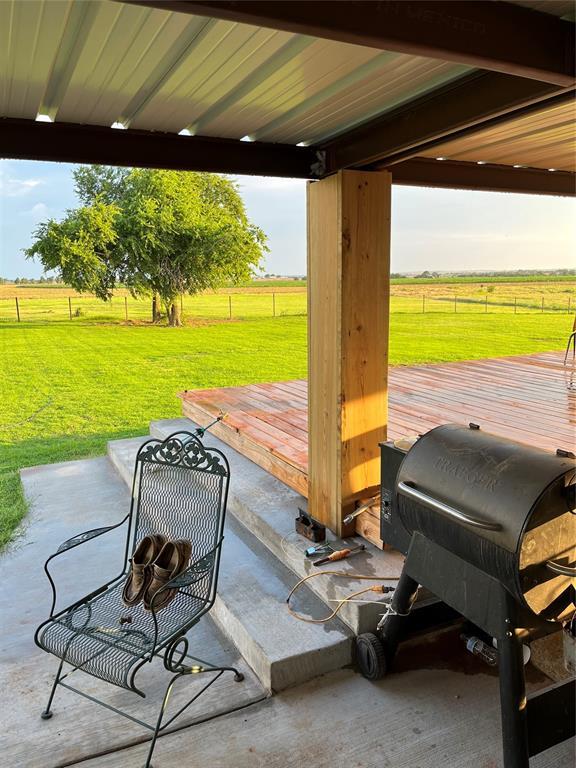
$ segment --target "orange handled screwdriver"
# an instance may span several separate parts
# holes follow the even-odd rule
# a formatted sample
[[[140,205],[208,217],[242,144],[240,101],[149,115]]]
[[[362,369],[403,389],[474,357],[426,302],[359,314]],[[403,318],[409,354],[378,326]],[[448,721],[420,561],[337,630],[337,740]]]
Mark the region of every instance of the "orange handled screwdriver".
[[[366,546],[363,544],[353,548],[347,548],[340,550],[334,552],[328,556],[321,559],[313,563],[314,566],[319,566],[326,563],[331,562],[342,560],[350,556],[350,555],[366,549]]]

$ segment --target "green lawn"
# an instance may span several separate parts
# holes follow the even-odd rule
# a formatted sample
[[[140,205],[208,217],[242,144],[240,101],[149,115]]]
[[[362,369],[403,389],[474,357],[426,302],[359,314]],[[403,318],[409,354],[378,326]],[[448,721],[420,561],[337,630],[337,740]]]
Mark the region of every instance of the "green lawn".
[[[250,382],[282,380],[306,376],[306,317],[298,316],[216,323],[173,329],[164,327],[94,324],[79,320],[69,323],[3,323],[0,327],[2,366],[0,372],[0,546],[8,540],[25,511],[17,470],[22,467],[105,453],[106,440],[146,433],[150,419],[175,417],[181,413],[175,393],[184,389],[245,384]],[[393,314],[391,332],[391,364],[398,365],[518,354],[563,348],[572,322],[567,315],[531,314]]]

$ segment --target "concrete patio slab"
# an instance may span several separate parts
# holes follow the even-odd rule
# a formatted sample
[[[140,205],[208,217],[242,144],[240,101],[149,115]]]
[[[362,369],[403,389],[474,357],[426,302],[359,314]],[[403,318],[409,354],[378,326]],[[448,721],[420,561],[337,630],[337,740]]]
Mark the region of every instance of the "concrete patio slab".
[[[0,709],[3,715],[3,764],[12,768],[54,768],[148,739],[146,730],[62,688],[57,690],[52,720],[42,721],[39,716],[46,703],[58,661],[35,646],[33,636],[35,627],[48,616],[51,594],[43,569],[44,560],[64,540],[81,531],[119,521],[129,508],[129,492],[105,457],[25,469],[21,474],[26,496],[30,506],[23,533],[0,558],[0,611],[2,618],[0,641],[2,660],[0,675]],[[246,676],[245,682],[235,683],[230,675],[225,675],[174,724],[178,727],[245,707],[266,697],[267,693],[237,651],[207,616],[189,634],[191,653],[216,663],[239,666]],[[120,529],[57,558],[52,569],[67,605],[101,584],[105,574],[111,574],[122,565],[124,540]],[[141,684],[149,695],[146,700],[80,673],[69,679],[72,684],[149,722],[154,722],[169,677],[159,661],[142,670]],[[176,688],[171,703],[172,708],[188,700],[201,683],[199,678],[184,678]]]
[[[486,674],[469,675],[445,669],[423,669],[395,674],[378,683],[371,683],[348,670],[336,672],[302,686],[284,691],[273,698],[243,711],[161,738],[157,746],[157,765],[162,768],[181,768],[194,765],[224,768],[502,768],[497,678]],[[82,768],[142,768],[145,749],[139,747],[83,763]],[[531,768],[574,768],[574,744],[566,742],[531,759]]]

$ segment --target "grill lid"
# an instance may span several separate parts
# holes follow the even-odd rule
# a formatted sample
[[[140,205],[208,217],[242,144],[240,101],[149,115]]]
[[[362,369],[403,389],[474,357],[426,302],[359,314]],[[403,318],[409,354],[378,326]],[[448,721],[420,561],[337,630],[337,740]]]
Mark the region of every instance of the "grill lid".
[[[569,456],[552,454],[534,447],[512,442],[470,427],[448,424],[434,429],[422,436],[408,452],[400,468],[397,489],[409,496],[411,491],[399,487],[401,483],[408,488],[432,498],[438,503],[437,513],[451,519],[455,524],[475,529],[476,534],[511,552],[517,552],[521,535],[535,507],[548,488],[558,482],[564,486],[574,483],[576,464]],[[460,518],[441,509],[442,505],[460,514]]]

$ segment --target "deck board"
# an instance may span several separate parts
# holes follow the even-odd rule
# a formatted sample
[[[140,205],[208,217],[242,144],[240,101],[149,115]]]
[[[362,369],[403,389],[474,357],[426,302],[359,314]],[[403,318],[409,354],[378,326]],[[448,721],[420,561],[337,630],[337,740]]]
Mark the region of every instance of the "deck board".
[[[389,369],[389,438],[395,439],[408,434],[422,433],[445,422],[479,423],[486,431],[553,451],[558,447],[574,451],[576,431],[576,369],[563,366],[561,352],[548,352],[531,355],[418,366],[400,366]],[[286,382],[254,384],[240,387],[187,391],[181,394],[184,414],[199,424],[205,424],[223,409],[229,416],[213,430],[223,441],[240,451],[305,496],[307,489],[307,385],[305,379]]]

